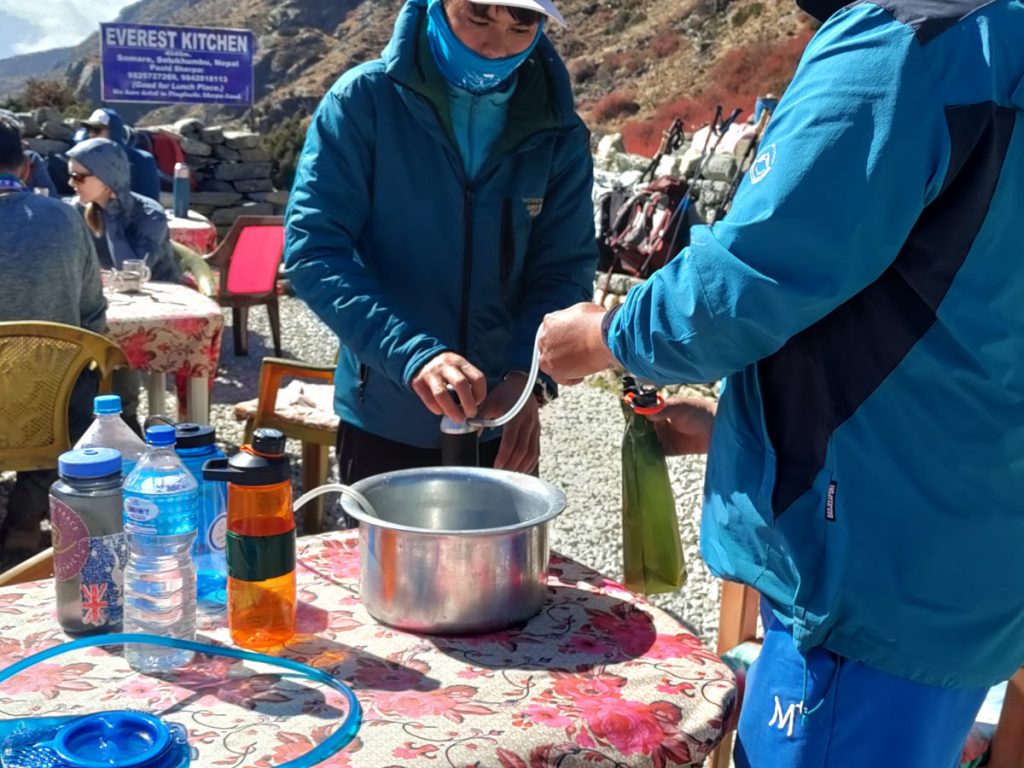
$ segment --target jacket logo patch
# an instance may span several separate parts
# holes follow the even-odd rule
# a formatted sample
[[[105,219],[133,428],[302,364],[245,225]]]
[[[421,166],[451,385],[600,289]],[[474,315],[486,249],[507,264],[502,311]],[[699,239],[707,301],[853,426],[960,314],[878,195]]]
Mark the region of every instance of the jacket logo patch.
[[[776,156],[776,145],[773,143],[758,154],[750,169],[750,180],[752,184],[757,184],[764,180],[771,171],[774,165]]]
[[[826,520],[833,522],[836,520],[835,495],[836,495],[837,483],[833,481],[829,484],[826,498],[825,511]]]
[[[540,215],[543,208],[544,199],[540,197],[530,197],[528,198],[523,198],[523,201],[531,218],[535,218]]]

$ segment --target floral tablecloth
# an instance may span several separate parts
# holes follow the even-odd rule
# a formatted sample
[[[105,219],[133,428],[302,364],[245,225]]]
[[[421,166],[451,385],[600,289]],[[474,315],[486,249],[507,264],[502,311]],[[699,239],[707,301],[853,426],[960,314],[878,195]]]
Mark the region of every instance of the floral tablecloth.
[[[299,539],[299,632],[282,651],[285,655],[323,669],[351,684],[363,708],[363,723],[355,740],[323,765],[380,768],[396,766],[476,766],[502,768],[699,765],[720,738],[723,720],[734,703],[735,681],[731,671],[676,620],[593,571],[571,561],[553,556],[548,599],[539,615],[522,628],[471,638],[440,638],[408,634],[375,624],[358,600],[359,548],[354,531]],[[192,765],[267,768],[300,756],[331,733],[344,713],[341,696],[221,658],[200,659],[174,678],[162,679],[133,674],[121,658],[100,648],[52,659],[0,685],[0,716],[43,715],[126,708],[155,712],[186,727],[197,755]],[[66,640],[53,617],[52,586],[49,582],[0,590],[0,665]],[[206,619],[199,639],[228,643],[221,619]]]
[[[108,293],[107,323],[108,334],[123,350],[132,368],[149,372],[172,373],[188,377],[213,378],[217,369],[224,320],[218,303],[187,287],[173,284],[148,282],[139,293]]]
[[[217,246],[217,229],[210,220],[193,211],[189,211],[188,218],[174,216],[172,212],[167,211],[168,225],[171,239],[201,254],[210,254]]]

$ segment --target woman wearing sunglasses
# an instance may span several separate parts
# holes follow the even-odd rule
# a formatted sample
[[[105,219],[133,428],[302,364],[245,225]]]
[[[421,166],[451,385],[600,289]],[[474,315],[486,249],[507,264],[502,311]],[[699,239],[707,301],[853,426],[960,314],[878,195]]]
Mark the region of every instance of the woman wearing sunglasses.
[[[105,138],[95,138],[81,142],[68,152],[70,184],[77,196],[77,203],[91,232],[101,268],[121,270],[126,260],[143,260],[150,269],[153,281],[179,282],[182,276],[173,253],[165,211],[157,201],[131,191],[131,167],[125,151],[119,144]],[[112,383],[114,392],[122,398],[122,418],[140,435],[141,429],[136,415],[141,377],[137,371],[122,369],[115,372]]]
[[[132,192],[130,164],[123,148],[111,140],[96,137],[83,142],[68,150],[70,183],[76,194],[78,204],[93,235],[101,269],[121,269],[125,260],[143,259],[151,270],[153,281],[178,282],[182,276],[174,258],[165,211],[157,201]]]

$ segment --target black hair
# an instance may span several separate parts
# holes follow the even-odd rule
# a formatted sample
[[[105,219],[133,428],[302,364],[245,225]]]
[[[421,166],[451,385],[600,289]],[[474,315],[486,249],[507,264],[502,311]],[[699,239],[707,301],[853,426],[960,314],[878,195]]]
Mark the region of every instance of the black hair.
[[[513,6],[478,3],[471,0],[469,4],[470,12],[473,16],[482,20],[490,20],[498,8],[504,8],[518,24],[529,26],[540,23],[544,15],[537,11]]]
[[[22,128],[20,123],[13,118],[6,115],[0,114],[0,170],[11,171],[16,171],[20,169],[24,161],[22,142]]]

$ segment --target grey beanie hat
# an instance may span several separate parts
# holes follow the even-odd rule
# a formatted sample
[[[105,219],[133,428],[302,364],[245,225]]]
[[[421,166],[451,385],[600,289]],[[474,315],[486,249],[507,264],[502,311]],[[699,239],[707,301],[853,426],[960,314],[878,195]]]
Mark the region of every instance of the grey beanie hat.
[[[131,182],[131,171],[127,154],[118,143],[104,138],[95,138],[81,142],[70,149],[67,153],[67,157],[76,161],[87,169],[108,187],[118,193],[129,191]]]

